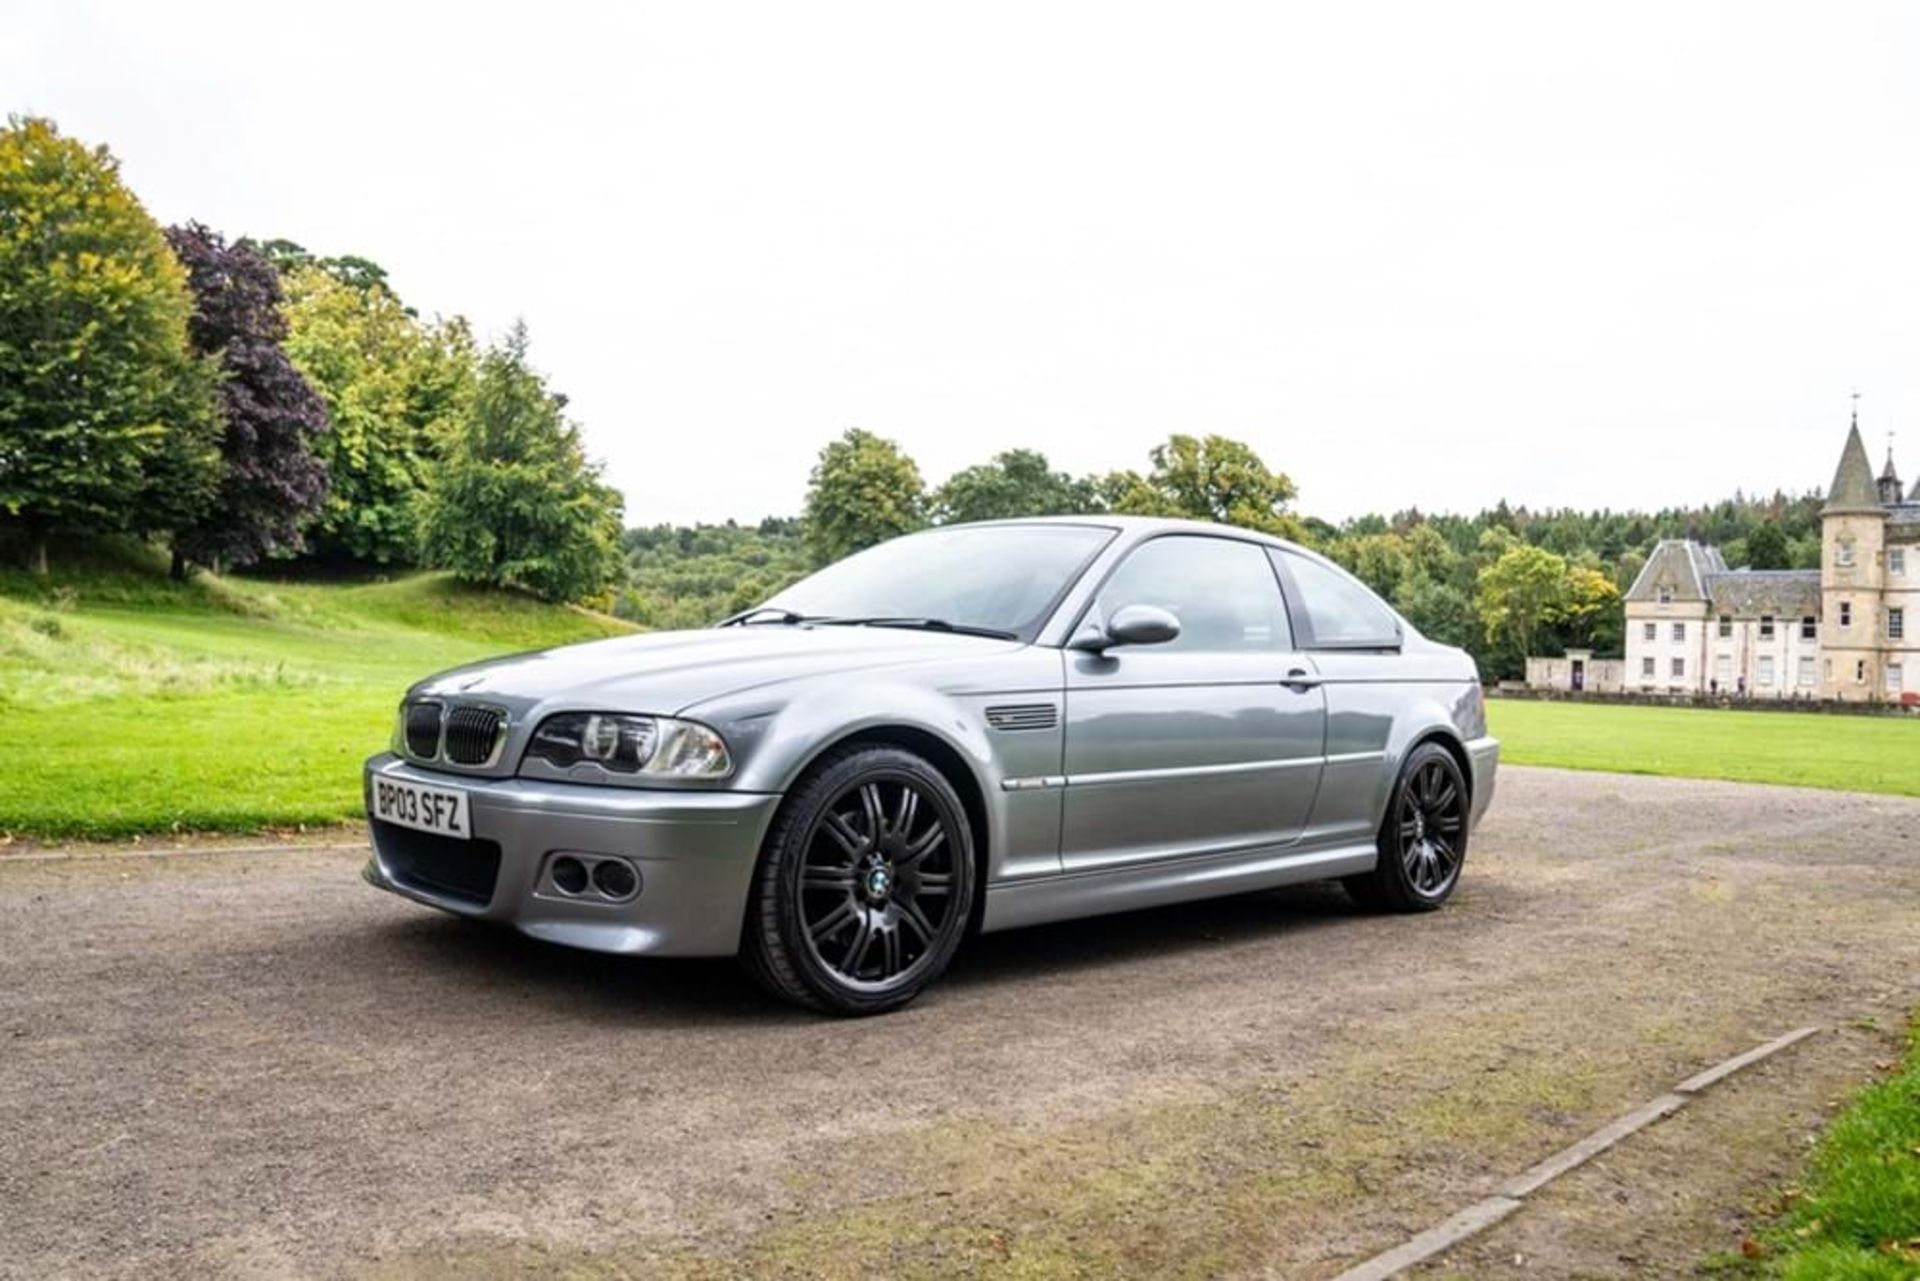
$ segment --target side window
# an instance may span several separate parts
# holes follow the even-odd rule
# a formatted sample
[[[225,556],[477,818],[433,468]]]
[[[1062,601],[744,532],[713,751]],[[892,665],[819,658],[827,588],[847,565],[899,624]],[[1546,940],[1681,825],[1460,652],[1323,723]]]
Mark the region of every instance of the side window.
[[[1291,631],[1276,578],[1260,547],[1228,539],[1194,536],[1166,536],[1149,541],[1132,552],[1101,589],[1095,606],[1103,620],[1127,605],[1151,605],[1170,611],[1182,624],[1179,636],[1155,650],[1209,651],[1268,651],[1293,649]]]
[[[1377,596],[1355,579],[1306,557],[1275,551],[1270,553],[1292,578],[1311,628],[1313,645],[1340,648],[1391,648],[1399,645],[1401,632],[1397,619]]]

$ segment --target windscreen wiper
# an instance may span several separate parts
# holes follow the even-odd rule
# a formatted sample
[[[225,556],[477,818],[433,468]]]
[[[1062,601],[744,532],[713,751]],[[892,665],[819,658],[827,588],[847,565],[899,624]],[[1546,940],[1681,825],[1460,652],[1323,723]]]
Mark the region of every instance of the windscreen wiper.
[[[1006,630],[956,623],[936,617],[893,617],[881,616],[860,618],[824,618],[812,620],[828,625],[887,627],[913,629],[1008,640],[1018,640],[1017,634]]]
[[[780,607],[762,606],[741,612],[724,619],[717,625],[721,627],[746,625],[762,622],[783,625],[795,625],[814,620],[797,612]]]

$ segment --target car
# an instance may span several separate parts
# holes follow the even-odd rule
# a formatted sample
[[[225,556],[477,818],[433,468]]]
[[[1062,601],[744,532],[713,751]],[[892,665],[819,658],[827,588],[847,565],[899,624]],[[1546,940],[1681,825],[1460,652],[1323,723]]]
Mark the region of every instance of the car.
[[[548,942],[630,956],[735,956],[776,995],[829,1013],[871,1014],[899,1007],[926,989],[973,934],[1333,878],[1366,907],[1418,913],[1441,907],[1458,887],[1471,833],[1493,796],[1498,757],[1473,659],[1421,635],[1357,579],[1309,549],[1251,530],[1171,519],[1088,516],[961,524],[909,534],[857,552],[710,628],[626,636],[472,664],[420,681],[403,698],[391,748],[363,768],[373,852],[363,875],[373,885],[453,914],[501,923]]]

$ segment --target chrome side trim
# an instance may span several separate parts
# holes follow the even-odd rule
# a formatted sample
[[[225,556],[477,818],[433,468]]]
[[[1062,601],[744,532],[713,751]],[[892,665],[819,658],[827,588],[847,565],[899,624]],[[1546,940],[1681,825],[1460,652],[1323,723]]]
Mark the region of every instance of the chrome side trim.
[[[1103,772],[1068,776],[1064,783],[1070,787],[1093,786],[1195,777],[1276,771],[1322,765],[1326,758],[1314,756],[1197,766]]]
[[[1331,765],[1380,761],[1386,758],[1386,751],[1364,751],[1331,755],[1323,758],[1326,764]]]
[[[1102,772],[1068,776],[1056,775],[1011,777],[1001,780],[1001,790],[1012,792],[1072,787],[1086,787],[1187,778],[1279,771],[1328,764],[1340,764],[1384,759],[1385,752],[1362,752],[1323,757],[1304,757],[1184,767]]]

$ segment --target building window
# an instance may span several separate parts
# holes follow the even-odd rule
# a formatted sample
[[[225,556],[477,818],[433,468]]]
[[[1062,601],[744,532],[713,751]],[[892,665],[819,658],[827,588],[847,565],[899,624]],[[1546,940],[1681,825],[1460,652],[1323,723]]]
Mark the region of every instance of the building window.
[[[1856,665],[1856,670],[1855,683],[1864,683],[1866,679],[1866,660],[1857,660]]]
[[[1727,683],[1731,680],[1732,672],[1732,663],[1731,656],[1726,654],[1718,654],[1715,659],[1714,673],[1716,678],[1723,684]]]
[[[1774,684],[1775,671],[1773,655],[1763,655],[1758,658],[1757,666],[1756,683],[1761,686],[1770,687]]]
[[[1671,660],[1671,674],[1673,678],[1678,679],[1684,678],[1685,672],[1685,659],[1680,657],[1676,657]]]
[[[1775,621],[1773,615],[1762,615],[1759,622],[1759,637],[1763,640],[1772,640],[1775,636]]]
[[[1811,688],[1815,683],[1815,659],[1810,656],[1803,656],[1799,659],[1798,668],[1798,685],[1803,688]]]
[[[1852,619],[1851,601],[1840,601],[1839,606],[1839,625],[1843,627],[1851,627]]]
[[[1643,625],[1643,639],[1648,642],[1653,642],[1657,640],[1657,623],[1653,622],[1648,622]]]
[[[1898,663],[1889,663],[1885,670],[1885,690],[1888,695],[1897,697],[1902,693],[1903,685],[1903,672],[1902,665]]]
[[[1674,641],[1679,642],[1684,641],[1686,637],[1686,625],[1682,622],[1676,622],[1672,624],[1672,637]]]
[[[1642,668],[1641,673],[1643,678],[1651,679],[1656,675],[1655,660],[1652,656],[1648,656],[1642,658]]]
[[[1657,603],[1663,606],[1671,604],[1673,596],[1672,589],[1669,585],[1662,585],[1657,588]]]
[[[1887,549],[1887,567],[1890,574],[1905,576],[1905,548],[1895,547]]]
[[[1850,539],[1843,538],[1836,543],[1836,564],[1841,567],[1852,567],[1855,563],[1854,541]]]
[[[1718,618],[1718,624],[1717,633],[1719,638],[1725,639],[1732,637],[1732,616],[1722,614]]]
[[[1887,610],[1887,635],[1889,639],[1894,640],[1904,639],[1904,608],[1896,607]]]
[[[1801,619],[1800,635],[1803,640],[1814,640],[1817,636],[1817,619],[1813,616],[1806,616]]]

